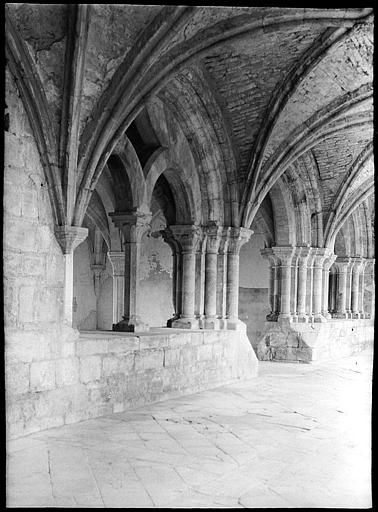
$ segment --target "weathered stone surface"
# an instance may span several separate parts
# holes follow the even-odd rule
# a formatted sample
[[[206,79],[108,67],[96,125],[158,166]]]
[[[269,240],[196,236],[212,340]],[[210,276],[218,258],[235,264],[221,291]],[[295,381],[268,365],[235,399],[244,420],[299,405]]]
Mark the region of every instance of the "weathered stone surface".
[[[53,360],[48,361],[32,362],[30,365],[30,387],[32,391],[42,391],[52,389],[54,388],[56,383],[55,378],[55,365],[57,363]]]
[[[91,356],[81,357],[80,360],[80,381],[85,384],[95,381],[99,380],[101,376],[102,360],[100,356],[96,355],[95,356]]]

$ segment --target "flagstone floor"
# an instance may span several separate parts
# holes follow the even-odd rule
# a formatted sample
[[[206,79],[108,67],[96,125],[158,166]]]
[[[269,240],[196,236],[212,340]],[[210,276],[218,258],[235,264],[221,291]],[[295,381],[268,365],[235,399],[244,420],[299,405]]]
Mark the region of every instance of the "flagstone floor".
[[[7,443],[7,507],[79,507],[108,508],[122,507],[213,508],[316,507],[367,508],[371,506],[371,397],[372,351],[366,352],[334,362],[309,365],[299,364],[260,362],[258,378],[108,416],[33,434]]]

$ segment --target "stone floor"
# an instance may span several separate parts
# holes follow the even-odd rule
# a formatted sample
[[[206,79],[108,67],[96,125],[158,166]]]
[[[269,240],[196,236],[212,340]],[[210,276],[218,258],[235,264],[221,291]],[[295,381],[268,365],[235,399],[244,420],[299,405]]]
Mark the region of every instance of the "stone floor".
[[[53,429],[9,442],[7,446],[7,507],[138,507],[199,508],[324,507],[367,508],[371,506],[370,474],[371,429],[370,425],[372,353],[366,352],[334,362],[311,365],[261,362],[259,378],[117,414]]]

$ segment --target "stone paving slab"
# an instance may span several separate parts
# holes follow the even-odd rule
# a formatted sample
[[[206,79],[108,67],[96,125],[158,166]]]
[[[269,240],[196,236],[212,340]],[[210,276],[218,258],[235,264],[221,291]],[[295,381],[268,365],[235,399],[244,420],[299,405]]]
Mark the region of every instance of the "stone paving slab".
[[[294,364],[261,362],[258,378],[108,416],[59,427],[7,442],[7,507],[172,508],[287,508],[312,507],[367,508],[371,506],[370,474],[371,470],[370,420],[371,406],[372,352],[366,352],[315,366]]]

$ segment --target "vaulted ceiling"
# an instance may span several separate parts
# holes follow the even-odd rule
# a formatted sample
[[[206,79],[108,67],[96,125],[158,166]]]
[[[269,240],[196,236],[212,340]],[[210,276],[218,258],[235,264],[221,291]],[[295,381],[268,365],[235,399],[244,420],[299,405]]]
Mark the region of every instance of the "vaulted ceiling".
[[[372,141],[373,137],[373,9],[326,9],[296,8],[145,6],[141,5],[82,5],[7,4],[7,59],[32,123],[49,181],[57,224],[80,225],[88,213],[94,223],[95,202],[107,201],[106,212],[111,208],[141,208],[163,172],[173,196],[183,198],[181,207],[176,208],[182,222],[215,222],[226,225],[264,226],[267,243],[308,243],[320,246],[333,244],[342,224],[356,211],[363,211],[368,223],[374,218]],[[295,217],[288,212],[282,217],[295,224],[284,232],[282,219],[269,220],[269,215],[278,216],[275,202],[285,199],[285,208],[294,208]],[[133,199],[121,191],[124,186],[136,189]],[[114,158],[123,159],[125,169],[116,171]],[[106,193],[106,176],[114,191]]]

